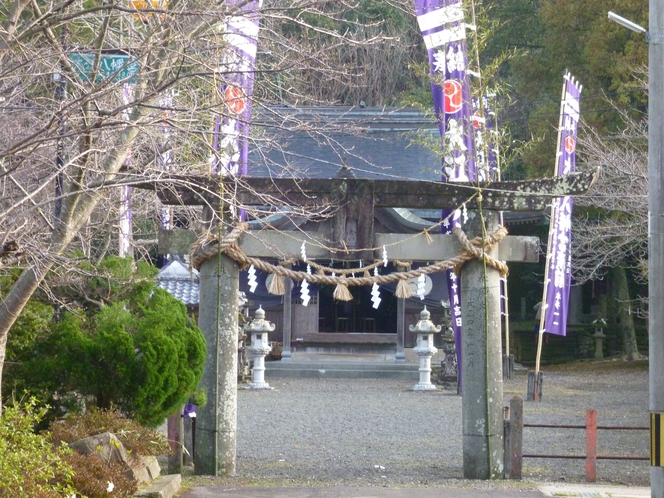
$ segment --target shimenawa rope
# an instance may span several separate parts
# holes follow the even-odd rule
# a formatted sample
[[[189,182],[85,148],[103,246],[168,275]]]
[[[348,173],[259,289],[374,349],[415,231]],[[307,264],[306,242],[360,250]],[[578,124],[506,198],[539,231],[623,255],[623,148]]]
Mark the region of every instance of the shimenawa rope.
[[[462,246],[455,257],[412,270],[372,276],[368,275],[366,271],[380,265],[382,261],[357,269],[333,269],[316,264],[309,260],[306,261],[318,270],[316,274],[291,270],[285,266],[300,260],[294,257],[277,266],[260,259],[247,256],[238,246],[238,240],[241,234],[248,230],[248,223],[239,223],[230,233],[223,237],[220,246],[217,239],[202,239],[195,244],[190,254],[193,268],[199,269],[201,265],[221,252],[233,259],[243,268],[252,265],[256,268],[275,275],[275,277],[285,277],[297,281],[305,280],[310,283],[333,285],[337,286],[333,295],[335,299],[345,301],[353,300],[347,287],[377,284],[386,284],[398,281],[396,297],[407,298],[412,296],[412,292],[407,282],[411,279],[452,268],[458,276],[462,267],[467,261],[484,258],[486,264],[498,270],[503,278],[508,274],[508,268],[505,263],[497,260],[488,254],[507,234],[506,227],[499,227],[493,234],[487,235],[482,248],[482,237],[468,238],[461,228],[457,227],[453,231]],[[283,284],[279,285],[281,278],[273,278],[268,292],[275,294],[284,294]],[[398,261],[395,265],[409,268],[411,264]],[[348,277],[347,274],[364,272],[362,277]],[[333,276],[325,274],[325,272],[340,274]]]

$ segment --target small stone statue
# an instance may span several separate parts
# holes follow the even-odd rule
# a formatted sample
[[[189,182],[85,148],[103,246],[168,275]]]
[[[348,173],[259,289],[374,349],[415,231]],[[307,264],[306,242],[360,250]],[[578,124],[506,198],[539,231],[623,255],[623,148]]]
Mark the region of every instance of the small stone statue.
[[[443,351],[445,355],[444,359],[441,363],[441,369],[439,377],[439,381],[447,388],[456,388],[458,392],[458,366],[457,361],[456,346],[449,308],[449,301],[442,302],[443,308],[443,316],[441,320],[441,325],[444,331],[443,338]]]

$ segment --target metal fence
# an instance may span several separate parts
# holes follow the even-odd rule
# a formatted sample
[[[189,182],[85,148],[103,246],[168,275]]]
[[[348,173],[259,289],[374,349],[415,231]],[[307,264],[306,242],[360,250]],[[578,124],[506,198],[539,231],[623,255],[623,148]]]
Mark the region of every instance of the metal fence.
[[[523,400],[517,396],[510,400],[510,406],[505,411],[505,451],[506,475],[513,479],[522,479],[523,458],[572,459],[581,459],[586,461],[586,481],[595,483],[597,476],[597,460],[650,460],[650,456],[597,455],[597,430],[650,431],[650,427],[620,426],[597,425],[597,410],[586,410],[586,425],[552,424],[545,424],[523,423]],[[523,428],[585,430],[586,446],[584,455],[535,454],[523,452]]]

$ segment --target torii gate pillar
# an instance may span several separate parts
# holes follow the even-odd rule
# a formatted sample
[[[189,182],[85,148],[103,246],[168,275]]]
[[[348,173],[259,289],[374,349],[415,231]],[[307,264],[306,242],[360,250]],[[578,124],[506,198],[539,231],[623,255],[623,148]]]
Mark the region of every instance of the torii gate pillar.
[[[482,260],[475,259],[465,264],[461,273],[461,297],[463,324],[462,349],[463,394],[462,399],[463,461],[464,477],[470,479],[498,479],[504,477],[503,430],[503,394],[500,301],[500,276],[498,270],[484,264]],[[498,227],[498,214],[493,211],[483,211],[481,217],[478,212],[469,211],[469,224],[464,226],[469,239],[482,235],[482,217],[486,226],[486,233],[493,233]],[[496,246],[488,255],[498,259],[498,250]]]
[[[237,384],[238,338],[238,309],[239,268],[236,262],[227,256],[221,253],[201,264],[200,272],[200,287],[199,326],[206,339],[207,353],[201,385],[207,389],[207,403],[199,408],[196,429],[194,460],[195,475],[234,476],[236,471]]]

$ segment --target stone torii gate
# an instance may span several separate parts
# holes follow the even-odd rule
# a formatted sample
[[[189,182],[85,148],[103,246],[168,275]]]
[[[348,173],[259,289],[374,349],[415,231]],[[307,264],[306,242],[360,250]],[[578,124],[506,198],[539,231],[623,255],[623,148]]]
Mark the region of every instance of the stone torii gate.
[[[541,180],[477,184],[447,183],[395,180],[369,180],[338,177],[327,180],[310,180],[251,178],[224,179],[223,192],[233,192],[235,206],[266,205],[266,198],[290,206],[313,207],[334,206],[338,208],[332,220],[320,232],[246,231],[236,230],[230,237],[248,258],[282,258],[299,257],[303,241],[333,241],[334,247],[326,248],[325,244],[307,244],[307,259],[368,260],[383,258],[380,252],[369,249],[390,245],[390,258],[415,261],[444,261],[454,257],[462,247],[454,235],[430,234],[381,234],[373,231],[374,207],[455,209],[465,204],[469,212],[469,221],[464,228],[469,239],[481,240],[498,229],[498,211],[543,211],[555,197],[585,193],[598,175],[597,171]],[[463,330],[462,347],[463,395],[462,399],[463,455],[464,477],[474,479],[503,478],[503,398],[499,271],[484,263],[489,257],[499,261],[538,261],[539,241],[536,237],[505,237],[501,243],[485,251],[476,247],[475,257],[464,265],[461,273]],[[225,253],[222,244],[206,248],[213,254],[200,265],[199,325],[207,340],[207,357],[201,386],[207,390],[207,404],[197,410],[195,473],[202,475],[236,475],[238,299],[239,264]],[[163,189],[164,182],[157,185],[159,198],[166,204],[218,206],[219,184],[215,180],[188,177],[174,180],[175,187]],[[285,297],[291,295],[287,286]]]

